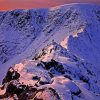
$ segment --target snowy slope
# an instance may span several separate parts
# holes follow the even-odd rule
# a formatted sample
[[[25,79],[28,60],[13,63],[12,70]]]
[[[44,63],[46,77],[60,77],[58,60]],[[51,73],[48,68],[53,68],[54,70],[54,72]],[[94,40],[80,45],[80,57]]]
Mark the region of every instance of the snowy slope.
[[[0,12],[0,66],[1,64],[0,73],[0,83],[4,77],[6,78],[5,74],[10,66],[13,66],[14,70],[16,70],[20,75],[18,82],[13,81],[13,84],[22,84],[22,81],[26,85],[39,86],[34,88],[38,90],[36,90],[34,95],[34,99],[39,99],[43,98],[43,100],[48,100],[45,98],[50,98],[51,95],[56,95],[51,100],[55,100],[54,98],[63,100],[67,100],[66,97],[70,100],[99,100],[100,94],[100,70],[99,66],[100,58],[100,53],[99,55],[100,49],[99,45],[100,43],[100,6],[91,4],[71,4],[67,5],[63,5],[47,9],[41,9],[21,10],[17,10],[4,12]],[[37,85],[36,84],[39,77],[41,77]],[[6,79],[7,83],[12,84]],[[33,75],[36,79],[34,81]],[[30,92],[29,90],[25,93]],[[41,92],[43,92],[41,96]]]
[[[35,56],[33,59],[34,60],[25,60],[9,69],[3,81],[3,84],[6,84],[7,89],[6,93],[11,93],[14,92],[14,94],[17,94],[17,98],[21,99],[24,95],[28,97],[25,99],[24,97],[24,100],[30,100],[29,98],[35,98],[32,100],[38,99],[49,100],[99,100],[100,96],[100,75],[99,71],[95,69],[93,65],[79,58],[71,53],[66,49],[54,42],[44,48],[37,54]],[[19,95],[17,91],[20,91],[20,87],[24,85],[29,87],[28,88],[30,88],[30,90],[27,90],[26,88],[22,87],[22,89],[25,89],[25,94],[23,91],[20,95]],[[10,85],[13,86],[13,85],[17,87],[18,90],[16,91],[10,91]],[[32,91],[32,88],[35,88],[36,92]],[[13,73],[11,77],[9,72]],[[27,96],[28,93],[30,95]],[[8,97],[6,96],[5,96],[6,98]],[[19,76],[20,73],[20,78]],[[4,91],[3,89],[2,92]],[[1,95],[0,97],[1,99]]]
[[[52,38],[52,39],[54,38],[55,40],[55,35],[60,34],[63,36],[59,35],[61,38],[61,40],[57,40],[57,37],[55,41],[60,41],[66,36],[73,34],[81,33],[87,31],[87,33],[96,34],[97,32],[98,36],[93,38],[95,39],[96,37],[96,43],[94,42],[96,45],[97,44],[99,37],[99,9],[100,11],[99,6],[94,5],[90,4],[73,4],[71,5],[66,5],[48,9],[41,9],[23,10],[17,10],[5,12],[1,12],[0,15],[1,22],[0,27],[0,38],[1,36],[0,43],[0,51],[1,55],[0,58],[1,63],[4,63],[20,54],[26,50],[28,48],[29,50],[29,46],[38,38],[39,43],[44,42],[49,40],[47,39],[51,39],[51,36],[54,35]],[[69,50],[71,48],[70,46]],[[93,31],[92,33],[90,32]],[[87,38],[89,38],[88,36]],[[89,15],[91,16],[88,16]],[[87,28],[88,27],[90,28]],[[43,36],[40,36],[41,35]],[[89,40],[88,41],[89,43]]]

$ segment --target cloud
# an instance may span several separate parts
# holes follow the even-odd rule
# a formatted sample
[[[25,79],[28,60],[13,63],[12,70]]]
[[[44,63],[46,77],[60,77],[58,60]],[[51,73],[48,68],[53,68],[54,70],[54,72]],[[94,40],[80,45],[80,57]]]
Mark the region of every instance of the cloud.
[[[30,8],[38,8],[39,6],[39,8],[43,7],[41,8],[46,7],[50,7],[64,4],[69,3],[78,3],[76,2],[80,3],[83,2],[84,3],[88,2],[89,3],[100,3],[100,0],[0,0],[0,10],[5,10],[12,9],[23,8],[27,9]]]

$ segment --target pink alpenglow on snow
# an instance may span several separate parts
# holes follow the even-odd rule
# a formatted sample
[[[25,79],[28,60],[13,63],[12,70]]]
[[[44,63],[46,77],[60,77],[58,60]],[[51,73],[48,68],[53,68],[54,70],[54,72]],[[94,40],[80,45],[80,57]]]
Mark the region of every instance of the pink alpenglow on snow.
[[[40,7],[44,6],[49,8],[29,9],[19,9],[8,11],[1,11],[0,14],[0,85],[0,100],[5,100],[3,99],[10,100],[47,100],[100,100],[100,41],[100,5],[89,3],[80,3],[64,4],[69,1],[61,0],[51,0],[38,0],[20,0],[20,4],[24,1],[27,5],[18,5],[19,0],[6,0],[1,0],[0,2],[3,3],[4,1],[8,4],[10,2],[13,6],[7,5],[9,6],[0,6],[1,7],[8,7],[1,10],[13,9],[22,7],[23,8],[30,8],[33,6],[27,6],[30,1],[32,5],[41,3]],[[84,0],[84,2],[91,2],[88,0]],[[63,4],[65,5],[58,6],[56,5]],[[57,6],[55,7],[49,7],[51,6]],[[32,4],[33,1],[36,2]],[[16,3],[16,5],[13,4]]]

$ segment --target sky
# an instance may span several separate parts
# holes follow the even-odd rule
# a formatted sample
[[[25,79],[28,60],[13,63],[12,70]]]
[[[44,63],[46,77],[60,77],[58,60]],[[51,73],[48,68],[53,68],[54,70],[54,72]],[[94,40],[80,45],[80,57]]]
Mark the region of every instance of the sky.
[[[56,6],[69,3],[95,3],[100,4],[100,0],[0,0],[0,10],[7,10],[18,9],[22,8],[20,9],[24,9],[39,8],[44,8]]]

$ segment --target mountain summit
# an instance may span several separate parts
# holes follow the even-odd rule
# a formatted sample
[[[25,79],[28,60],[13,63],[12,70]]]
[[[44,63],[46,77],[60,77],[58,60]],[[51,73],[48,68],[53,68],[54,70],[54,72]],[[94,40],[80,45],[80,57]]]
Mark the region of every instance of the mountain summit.
[[[0,73],[0,82],[2,82],[0,93],[0,99],[6,98],[10,98],[21,100],[36,100],[40,99],[45,100],[60,100],[99,100],[100,96],[100,69],[99,65],[100,61],[100,46],[99,48],[100,40],[100,6],[91,4],[70,4],[54,7],[47,9],[39,9],[21,10],[21,9],[10,11],[4,12],[0,12],[0,66],[1,64]]]

